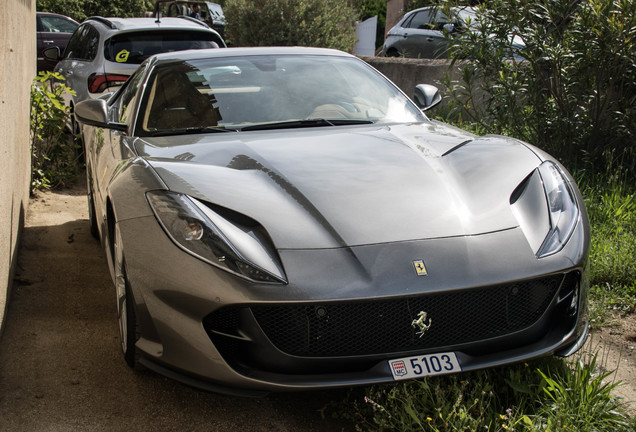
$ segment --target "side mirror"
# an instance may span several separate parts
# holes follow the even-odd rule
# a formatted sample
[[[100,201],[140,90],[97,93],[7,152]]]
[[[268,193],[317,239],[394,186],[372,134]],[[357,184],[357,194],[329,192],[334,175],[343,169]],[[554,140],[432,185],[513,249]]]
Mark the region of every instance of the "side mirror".
[[[455,25],[452,23],[446,23],[445,25],[444,23],[443,29],[445,33],[453,33],[455,30]]]
[[[107,101],[99,98],[97,99],[92,99],[79,102],[75,107],[75,115],[80,122],[88,125],[121,131],[127,131],[128,125],[124,123],[108,122],[108,116]]]
[[[44,50],[43,51],[43,55],[47,60],[58,61],[61,59],[61,53],[59,47],[55,46],[57,47],[51,47]]]
[[[429,110],[441,102],[442,98],[440,93],[436,86],[426,84],[420,84],[416,86],[413,99],[417,106],[423,111]]]

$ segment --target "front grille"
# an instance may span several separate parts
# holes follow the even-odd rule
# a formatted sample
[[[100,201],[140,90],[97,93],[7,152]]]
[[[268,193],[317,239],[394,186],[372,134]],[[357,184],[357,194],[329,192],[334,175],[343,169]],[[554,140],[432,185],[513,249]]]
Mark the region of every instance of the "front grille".
[[[259,305],[253,305],[249,307],[261,329],[274,346],[286,354],[304,357],[326,357],[363,355],[412,351],[468,343],[510,334],[527,328],[538,321],[554,297],[563,279],[563,274],[528,281],[449,292],[383,300]],[[228,333],[228,322],[235,322],[227,316],[238,316],[246,311],[246,307],[229,307],[207,316],[205,325],[209,333],[223,329],[223,333]],[[411,325],[421,311],[426,312],[432,326],[421,337],[417,334],[418,330]]]

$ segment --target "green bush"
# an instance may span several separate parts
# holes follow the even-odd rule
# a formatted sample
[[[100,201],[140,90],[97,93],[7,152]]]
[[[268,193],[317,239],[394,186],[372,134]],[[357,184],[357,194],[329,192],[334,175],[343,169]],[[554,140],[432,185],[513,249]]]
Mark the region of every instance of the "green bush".
[[[235,46],[309,46],[333,48],[351,52],[355,43],[355,22],[358,14],[344,2],[337,0],[226,0],[224,8],[224,13],[228,23],[226,33],[228,42]]]
[[[140,17],[144,15],[144,12],[153,10],[153,2],[150,0],[111,0],[107,1],[99,0],[37,0],[36,5],[38,11],[43,11],[57,13],[68,16],[80,22],[89,16],[120,17]]]
[[[35,78],[31,87],[31,112],[30,127],[32,166],[32,172],[31,191],[61,186],[69,183],[78,174],[78,164],[76,160],[76,153],[72,138],[66,130],[65,124],[69,121],[70,109],[63,103],[62,94],[66,92],[74,94],[73,90],[62,84],[52,87],[52,80],[65,80],[59,73],[43,72]]]
[[[583,2],[574,0],[487,0],[479,6],[481,13],[475,24],[480,31],[449,35],[454,59],[467,59],[463,77],[459,82],[446,82],[455,100],[455,115],[481,122],[489,132],[509,134],[535,144],[558,157],[570,166],[605,167],[618,161],[623,170],[636,173],[636,2],[629,0],[591,0]],[[525,41],[525,47],[514,56],[509,48],[512,35]],[[483,103],[473,103],[476,97],[483,97]],[[453,4],[448,0],[443,0],[445,8]]]

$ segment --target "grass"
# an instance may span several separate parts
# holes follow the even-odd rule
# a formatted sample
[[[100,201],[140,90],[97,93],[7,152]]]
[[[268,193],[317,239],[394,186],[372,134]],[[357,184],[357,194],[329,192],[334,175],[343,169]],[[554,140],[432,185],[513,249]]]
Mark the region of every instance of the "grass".
[[[592,231],[590,251],[591,310],[592,324],[596,326],[609,324],[607,311],[633,312],[636,296],[636,243],[634,239],[636,232],[636,187],[627,176],[585,176],[583,172],[577,176],[588,212]]]
[[[394,385],[376,386],[352,390],[338,414],[355,424],[356,430],[405,431],[545,431],[568,430],[584,432],[589,431],[620,431],[633,430],[635,426],[623,412],[621,402],[610,393],[619,384],[611,381],[611,372],[599,372],[596,357],[586,358],[579,356],[576,360],[566,361],[561,359],[549,358],[503,368],[405,382]]]

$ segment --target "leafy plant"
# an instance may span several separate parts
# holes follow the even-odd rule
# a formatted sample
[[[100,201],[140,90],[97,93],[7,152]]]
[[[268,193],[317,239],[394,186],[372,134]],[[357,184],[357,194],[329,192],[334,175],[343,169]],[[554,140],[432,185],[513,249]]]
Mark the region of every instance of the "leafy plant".
[[[311,46],[333,48],[351,52],[355,42],[355,28],[356,12],[344,2],[337,0],[226,0],[224,8],[224,13],[228,22],[226,33],[228,42],[237,46]]]
[[[479,5],[479,13],[471,25],[474,31],[447,34],[454,60],[465,59],[463,77],[457,82],[445,82],[455,101],[455,114],[481,122],[490,132],[506,133],[535,144],[558,157],[570,166],[607,166],[619,159],[624,169],[634,173],[636,166],[636,26],[636,2],[628,0],[593,0],[582,2],[578,0],[487,0]],[[442,7],[447,8],[454,5],[453,1],[443,0]]]
[[[96,15],[110,17],[114,16],[119,17],[140,17],[144,15],[144,12],[153,10],[153,2],[150,0],[110,0],[106,2],[99,0],[37,0],[36,5],[38,11],[52,12],[66,15],[76,20],[81,22],[87,17]]]
[[[569,363],[562,359],[551,358],[490,370],[411,381],[392,385],[376,386],[350,391],[347,402],[335,404],[338,415],[352,421],[358,430],[402,431],[409,430],[436,431],[533,431],[556,430],[597,431],[616,431],[627,430],[629,426],[620,401],[610,393],[619,384],[607,382],[611,373],[597,373],[598,366],[594,356],[590,361]]]
[[[589,363],[585,364],[581,361],[576,362],[569,373],[552,375],[548,372],[537,371],[544,380],[543,391],[543,400],[538,413],[534,416],[532,430],[560,430],[567,429],[583,432],[590,431],[605,431],[612,432],[626,429],[628,425],[625,414],[621,412],[622,408],[621,402],[611,395],[611,391],[616,388],[619,383],[611,383],[610,378],[613,372],[597,373],[597,356],[595,355]]]
[[[43,72],[35,78],[31,87],[31,113],[30,128],[32,163],[32,172],[31,191],[64,185],[68,183],[77,173],[78,168],[75,159],[75,151],[73,141],[66,132],[65,125],[69,118],[70,110],[64,103],[62,97],[63,93],[74,94],[74,91],[65,85],[60,83],[53,88],[52,84],[53,80],[60,81],[65,80],[59,73]]]

